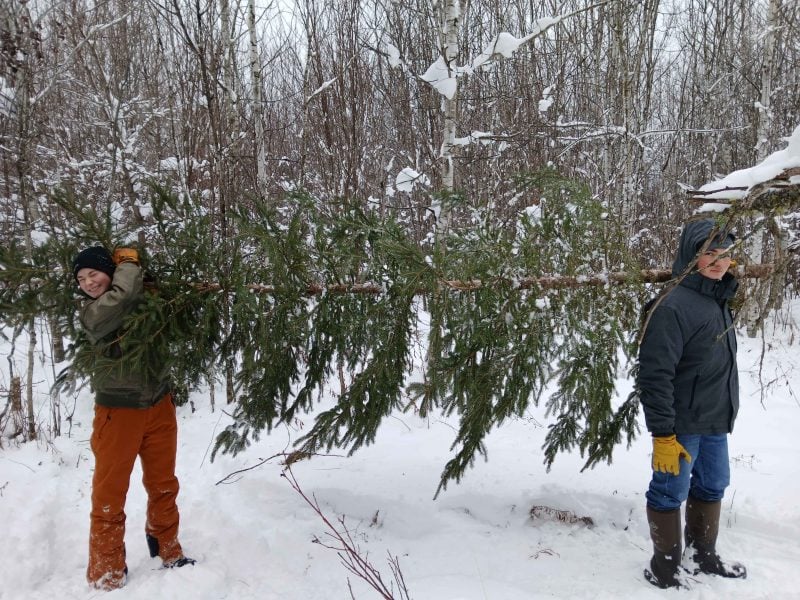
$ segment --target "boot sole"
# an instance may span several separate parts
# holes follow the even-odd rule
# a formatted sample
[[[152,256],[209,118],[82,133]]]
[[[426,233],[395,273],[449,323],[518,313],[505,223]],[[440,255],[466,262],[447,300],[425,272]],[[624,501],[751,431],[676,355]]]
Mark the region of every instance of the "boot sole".
[[[647,582],[656,587],[662,589],[683,589],[687,590],[691,589],[689,585],[686,582],[677,580],[674,585],[666,584],[662,583],[647,567],[643,571],[644,578]]]

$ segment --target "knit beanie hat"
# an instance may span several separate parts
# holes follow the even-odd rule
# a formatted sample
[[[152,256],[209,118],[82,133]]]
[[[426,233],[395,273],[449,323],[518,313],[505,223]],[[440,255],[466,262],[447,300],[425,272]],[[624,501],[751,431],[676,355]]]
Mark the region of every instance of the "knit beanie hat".
[[[79,271],[84,268],[88,268],[103,272],[113,278],[116,266],[109,251],[101,246],[94,246],[85,249],[75,256],[72,263],[73,274],[77,282],[77,276]]]

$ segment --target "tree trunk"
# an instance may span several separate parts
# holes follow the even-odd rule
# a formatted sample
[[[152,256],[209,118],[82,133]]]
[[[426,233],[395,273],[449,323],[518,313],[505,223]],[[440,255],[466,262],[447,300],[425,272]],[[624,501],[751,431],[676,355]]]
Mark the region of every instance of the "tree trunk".
[[[779,20],[780,0],[770,0],[764,36],[763,57],[761,76],[760,102],[758,108],[757,143],[756,141],[757,161],[762,161],[767,155],[771,149],[770,139],[772,120],[771,98],[772,94],[772,85],[775,69],[777,32],[780,25]]]
[[[781,258],[785,253],[787,242],[775,218],[769,217],[762,236],[752,238],[749,253],[756,261],[768,260],[775,263],[778,267],[770,280],[754,282],[750,285],[750,300],[743,315],[748,337],[755,338],[769,310],[781,307],[782,301],[785,270],[780,268]],[[770,135],[774,133],[772,129],[773,116],[772,111],[772,91],[775,68],[777,36],[780,26],[780,0],[770,0],[766,19],[764,38],[760,96],[757,108],[757,127],[756,158],[757,162],[763,161],[772,149]]]
[[[264,117],[263,112],[264,106],[262,88],[262,74],[256,30],[255,0],[248,0],[248,21],[250,70],[252,79],[251,90],[251,108],[254,124],[254,136],[255,156],[257,171],[258,192],[262,195],[266,195],[267,185],[266,154],[266,143],[264,131]]]
[[[35,361],[36,337],[35,324],[32,319],[28,324],[29,334],[29,338],[27,358],[26,402],[26,411],[27,433],[26,438],[29,442],[37,438],[35,415],[33,400],[34,366]]]
[[[444,119],[443,139],[440,152],[442,189],[448,192],[453,192],[455,183],[455,175],[453,151],[456,135],[458,91],[456,64],[458,53],[458,32],[460,9],[459,0],[445,0],[443,9],[442,26],[443,45],[441,53],[448,71],[448,75],[456,80],[455,92],[449,97],[444,97],[442,101],[442,107]],[[438,218],[437,229],[442,233],[446,232],[449,224],[448,207],[443,206]]]
[[[22,398],[22,391],[21,380],[19,376],[14,376],[11,380],[11,384],[9,390],[9,399],[11,410],[12,432],[11,437],[16,437],[24,432],[24,424],[25,420],[23,411]]]
[[[61,330],[56,319],[52,315],[48,317],[48,322],[50,333],[52,356],[52,361],[55,363],[59,363],[64,362],[66,358],[63,337]]]
[[[18,180],[19,202],[23,212],[23,218],[25,226],[24,235],[25,250],[29,264],[34,264],[33,251],[34,245],[32,233],[40,224],[40,217],[32,184],[31,168],[34,162],[31,156],[34,143],[34,119],[33,115],[34,81],[34,67],[26,62],[23,68],[18,71],[17,90],[17,120],[16,173]],[[26,401],[27,424],[26,439],[31,440],[36,439],[36,428],[33,404],[33,373],[36,336],[34,319],[30,319],[27,325],[29,338],[27,362]],[[32,22],[30,13],[24,8],[22,19]],[[27,40],[32,43],[35,39],[30,36]],[[27,52],[32,52],[32,47],[26,47]]]

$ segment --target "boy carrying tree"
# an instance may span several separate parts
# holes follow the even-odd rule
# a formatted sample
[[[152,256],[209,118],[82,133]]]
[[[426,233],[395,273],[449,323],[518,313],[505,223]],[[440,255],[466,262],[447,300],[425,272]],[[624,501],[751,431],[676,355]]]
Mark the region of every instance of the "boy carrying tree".
[[[179,516],[176,501],[179,485],[175,472],[177,444],[177,421],[170,383],[163,364],[148,364],[133,368],[124,361],[126,350],[134,341],[125,326],[126,320],[144,300],[143,275],[137,250],[129,248],[117,248],[112,254],[100,245],[82,250],[72,261],[73,274],[82,294],[88,298],[80,310],[80,321],[94,352],[90,379],[96,396],[91,446],[96,461],[92,485],[89,554],[87,581],[95,588],[111,591],[125,585],[128,571],[125,556],[125,500],[135,459],[139,455],[143,474],[143,484],[148,495],[145,535],[151,557],[159,556],[165,568],[180,567],[196,562],[185,556],[178,540]]]

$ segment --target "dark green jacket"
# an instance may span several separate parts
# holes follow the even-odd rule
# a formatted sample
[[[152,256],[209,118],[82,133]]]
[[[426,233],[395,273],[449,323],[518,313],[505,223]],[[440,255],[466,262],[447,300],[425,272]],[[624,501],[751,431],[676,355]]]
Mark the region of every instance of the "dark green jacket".
[[[123,327],[126,317],[134,311],[143,299],[142,271],[136,264],[128,262],[119,265],[116,269],[109,290],[97,298],[86,302],[80,312],[80,320],[89,341],[93,346],[95,358],[90,374],[91,383],[96,395],[95,400],[97,404],[110,407],[145,408],[155,405],[170,389],[169,380],[165,373],[158,371],[163,365],[151,364],[134,367],[125,360],[126,350],[136,343],[135,332],[125,332]]]

